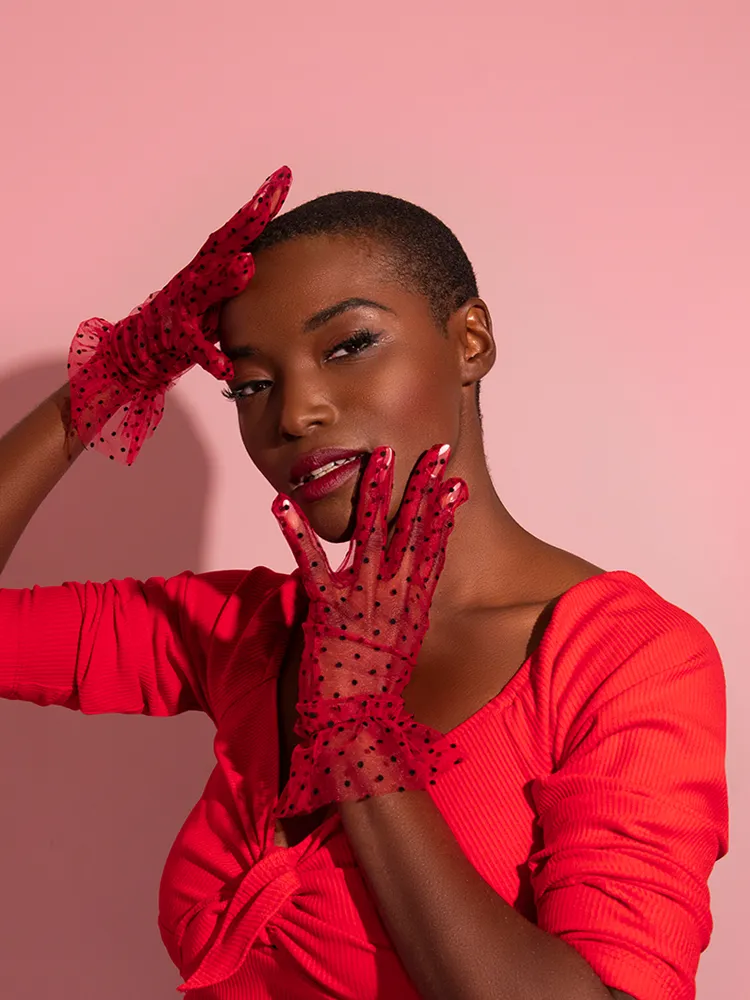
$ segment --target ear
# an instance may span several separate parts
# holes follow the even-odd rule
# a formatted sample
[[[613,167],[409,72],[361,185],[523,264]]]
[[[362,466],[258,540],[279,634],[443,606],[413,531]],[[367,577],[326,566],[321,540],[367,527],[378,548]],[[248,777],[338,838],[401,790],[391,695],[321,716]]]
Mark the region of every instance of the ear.
[[[484,301],[478,298],[471,298],[452,314],[448,321],[448,332],[455,340],[459,353],[459,364],[463,386],[475,385],[492,369],[496,358],[496,349],[489,310]]]

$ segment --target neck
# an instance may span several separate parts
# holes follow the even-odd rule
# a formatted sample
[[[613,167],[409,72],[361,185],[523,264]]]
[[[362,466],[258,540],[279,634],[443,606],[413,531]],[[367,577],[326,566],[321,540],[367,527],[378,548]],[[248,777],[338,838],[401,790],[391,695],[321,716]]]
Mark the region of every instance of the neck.
[[[446,620],[468,610],[522,603],[533,591],[534,566],[538,566],[542,555],[552,551],[552,547],[531,535],[513,518],[500,499],[492,482],[486,461],[478,418],[472,414],[467,429],[462,432],[449,464],[447,476],[464,478],[469,488],[469,500],[456,513],[455,526],[448,542],[445,565],[433,598],[432,617]]]

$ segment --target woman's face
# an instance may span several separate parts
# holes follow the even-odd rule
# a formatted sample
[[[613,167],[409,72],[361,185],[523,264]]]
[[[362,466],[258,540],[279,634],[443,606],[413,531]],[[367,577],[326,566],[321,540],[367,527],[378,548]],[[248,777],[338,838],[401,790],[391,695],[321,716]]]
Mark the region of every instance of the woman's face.
[[[221,346],[234,361],[235,376],[227,385],[235,395],[242,439],[249,456],[275,490],[295,497],[318,535],[329,542],[347,541],[353,528],[357,488],[364,461],[347,481],[322,497],[307,500],[294,486],[291,470],[301,458],[323,448],[340,448],[370,454],[380,445],[390,445],[395,451],[394,489],[389,517],[395,516],[410,473],[419,456],[434,443],[448,443],[456,450],[462,404],[475,390],[462,385],[460,339],[438,329],[425,297],[408,291],[389,277],[384,254],[379,245],[344,236],[302,237],[261,252],[256,261],[256,273],[246,291],[225,305],[221,320]]]

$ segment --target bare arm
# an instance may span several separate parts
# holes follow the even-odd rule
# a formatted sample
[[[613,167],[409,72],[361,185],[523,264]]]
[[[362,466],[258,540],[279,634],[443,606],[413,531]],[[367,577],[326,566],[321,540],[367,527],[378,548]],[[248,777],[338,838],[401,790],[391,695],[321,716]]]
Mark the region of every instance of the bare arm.
[[[71,426],[69,388],[67,383],[47,398],[0,439],[0,574],[4,568],[16,544],[38,507],[84,448]]]
[[[628,996],[608,990],[585,960],[571,946],[527,921],[498,895],[470,864],[428,793],[415,791],[372,797],[366,800],[341,803],[339,807],[345,832],[364,871],[396,949],[421,996],[434,1000],[603,1000]]]

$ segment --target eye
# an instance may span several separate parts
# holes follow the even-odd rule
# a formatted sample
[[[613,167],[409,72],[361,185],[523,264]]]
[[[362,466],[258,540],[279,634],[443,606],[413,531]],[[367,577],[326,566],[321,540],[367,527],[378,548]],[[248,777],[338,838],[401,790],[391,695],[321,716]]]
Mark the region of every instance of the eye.
[[[230,400],[235,401],[251,397],[262,391],[263,387],[269,386],[273,383],[267,380],[252,380],[234,389],[224,388],[221,395]]]
[[[380,336],[370,329],[362,329],[357,331],[350,337],[336,345],[325,354],[326,360],[338,360],[356,355],[362,352],[379,341]]]
[[[369,329],[364,328],[356,331],[355,333],[326,352],[324,356],[326,361],[337,361],[358,355],[379,342],[380,335]],[[226,388],[222,389],[222,395],[232,401],[237,401],[250,398],[262,392],[274,384],[268,380],[251,380],[234,389]]]

